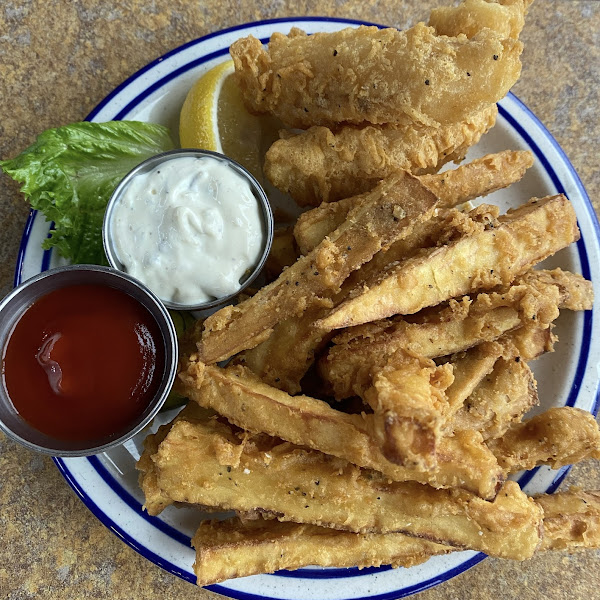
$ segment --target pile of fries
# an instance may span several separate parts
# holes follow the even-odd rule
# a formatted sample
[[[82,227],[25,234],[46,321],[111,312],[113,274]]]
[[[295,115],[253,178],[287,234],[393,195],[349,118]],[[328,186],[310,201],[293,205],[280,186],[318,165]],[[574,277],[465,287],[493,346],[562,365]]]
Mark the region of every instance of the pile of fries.
[[[591,414],[571,407],[554,408],[524,421],[523,417],[538,401],[535,381],[527,362],[554,348],[553,323],[561,310],[590,310],[593,298],[590,282],[565,270],[532,270],[532,266],[579,238],[572,204],[562,195],[532,200],[503,216],[490,204],[463,211],[453,207],[518,180],[532,161],[528,152],[502,152],[426,179],[399,173],[358,198],[314,209],[303,215],[294,229],[298,245],[304,253],[275,280],[236,306],[226,307],[199,324],[193,351],[182,359],[178,389],[191,403],[171,423],[149,437],[139,465],[148,513],[157,514],[174,501],[237,514],[235,520],[203,522],[195,537],[197,582],[204,585],[233,577],[316,564],[331,566],[413,565],[433,555],[466,548],[522,561],[541,549],[596,545],[600,539],[591,526],[600,518],[600,500],[595,494],[576,491],[531,500],[507,475],[542,464],[558,467],[591,457],[600,458],[600,432]],[[347,398],[362,399],[357,412],[339,411]],[[297,394],[306,388],[319,391],[322,399]],[[232,358],[226,368],[214,364]]]
[[[236,305],[225,307],[203,321],[191,334],[180,363],[178,391],[191,401],[173,421],[148,437],[138,466],[147,511],[154,516],[173,503],[186,503],[217,512],[234,511],[233,518],[203,522],[194,536],[196,577],[200,586],[236,577],[306,566],[412,566],[440,554],[466,549],[522,561],[541,551],[600,546],[600,493],[577,490],[530,498],[508,476],[541,465],[557,467],[600,456],[600,430],[591,414],[572,407],[553,408],[528,419],[527,412],[538,404],[537,385],[528,363],[554,348],[553,325],[561,310],[590,310],[594,299],[591,283],[573,272],[532,268],[579,238],[575,212],[565,195],[532,199],[502,215],[496,205],[470,202],[519,181],[533,162],[530,152],[505,151],[435,174],[446,161],[460,158],[494,122],[497,101],[520,73],[518,36],[529,1],[495,2],[468,0],[458,8],[434,10],[429,27],[421,24],[405,33],[363,28],[338,34],[273,36],[269,55],[256,40],[242,40],[231,47],[244,96],[253,110],[268,110],[292,127],[309,127],[305,133],[284,136],[267,155],[267,172],[274,183],[305,205],[316,205],[276,237],[267,271],[272,281]],[[402,97],[393,78],[395,52],[416,61]],[[355,56],[366,61],[349,82],[340,77]],[[463,99],[453,115],[442,101],[455,93]],[[432,64],[425,48],[445,56],[444,65]],[[317,169],[309,174],[295,168],[304,161]],[[360,77],[372,77],[373,86],[360,85]],[[430,68],[436,77],[419,79]],[[457,67],[468,63],[470,71],[463,74]]]

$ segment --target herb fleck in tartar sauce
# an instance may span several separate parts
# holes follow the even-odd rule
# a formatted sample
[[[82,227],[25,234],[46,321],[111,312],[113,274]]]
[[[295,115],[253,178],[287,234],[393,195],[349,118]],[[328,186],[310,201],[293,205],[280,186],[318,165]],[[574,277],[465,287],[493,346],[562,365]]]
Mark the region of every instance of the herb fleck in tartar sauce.
[[[119,260],[127,272],[142,281],[163,300],[182,304],[193,305],[230,295],[241,289],[240,278],[258,263],[264,244],[264,229],[260,206],[247,180],[224,162],[211,157],[177,157],[162,163],[152,170],[133,177],[114,209],[112,220],[113,244]]]

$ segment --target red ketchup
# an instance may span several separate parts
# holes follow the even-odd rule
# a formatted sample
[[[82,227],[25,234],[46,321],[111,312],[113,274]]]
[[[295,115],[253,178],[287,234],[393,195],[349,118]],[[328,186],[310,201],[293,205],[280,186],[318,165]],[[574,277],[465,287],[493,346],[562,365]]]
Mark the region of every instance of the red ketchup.
[[[140,417],[159,388],[164,370],[164,350],[159,326],[148,310],[124,292],[100,285],[75,285],[53,291],[33,303],[20,318],[13,330],[6,345],[2,362],[3,383],[15,409],[23,419],[43,433],[62,440],[80,441],[119,437]]]

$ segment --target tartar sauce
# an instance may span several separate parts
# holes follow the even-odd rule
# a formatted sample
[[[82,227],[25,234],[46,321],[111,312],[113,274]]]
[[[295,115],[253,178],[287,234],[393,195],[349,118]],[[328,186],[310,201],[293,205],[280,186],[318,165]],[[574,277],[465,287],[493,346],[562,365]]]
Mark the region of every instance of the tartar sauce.
[[[134,176],[114,208],[111,224],[114,248],[118,258],[126,271],[143,282],[163,300],[188,305],[198,304],[233,294],[241,288],[240,279],[258,263],[264,246],[264,226],[259,203],[248,181],[225,162],[211,157],[187,157],[174,158],[164,162],[147,172]]]

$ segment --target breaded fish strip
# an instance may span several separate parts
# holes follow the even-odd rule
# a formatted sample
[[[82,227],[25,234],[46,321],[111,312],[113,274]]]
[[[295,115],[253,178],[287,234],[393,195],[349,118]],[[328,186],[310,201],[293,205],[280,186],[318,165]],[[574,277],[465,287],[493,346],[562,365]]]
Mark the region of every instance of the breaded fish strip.
[[[229,49],[235,65],[236,79],[248,109],[255,113],[269,113],[278,117],[287,127],[303,129],[314,125],[333,126],[342,122],[357,124],[369,123],[376,124],[412,121],[434,127],[460,121],[500,100],[520,76],[522,43],[511,37],[506,38],[491,29],[483,29],[470,39],[464,36],[452,37],[436,35],[434,28],[419,23],[406,31],[363,26],[330,33],[317,33],[309,36],[295,28],[289,35],[273,33],[266,51],[258,39],[251,36],[235,41]]]
[[[584,491],[576,487],[571,487],[568,491],[546,495],[541,495],[535,498],[536,503],[544,510],[544,534],[540,550],[574,550],[588,548],[598,548],[600,544],[600,491]]]
[[[334,329],[365,323],[397,314],[411,314],[454,297],[480,290],[488,290],[499,285],[506,285],[537,263],[580,238],[574,209],[566,197],[561,194],[541,199],[532,199],[526,204],[498,218],[498,227],[492,224],[481,231],[427,252],[422,255],[391,265],[382,273],[355,290],[354,294],[318,323],[321,328]]]
[[[553,468],[557,468],[591,458],[600,459],[600,432],[593,415],[581,409],[566,406],[552,408],[523,422],[513,424],[500,439],[488,440],[488,445],[503,467],[512,472],[530,469],[540,465],[549,465]]]
[[[438,488],[455,487],[466,489],[487,499],[493,499],[504,477],[493,456],[482,443],[482,437],[477,432],[465,432],[453,437],[445,437],[438,445],[438,458],[436,467],[426,472],[393,464],[386,460],[373,439],[373,415],[356,415],[343,413],[330,407],[326,402],[305,396],[292,397],[261,382],[245,369],[238,367],[221,368],[190,362],[180,375],[185,395],[201,406],[215,410],[237,426],[254,433],[261,432],[344,459],[359,466],[379,471],[394,481],[418,481]]]
[[[456,550],[448,546],[398,533],[380,534],[356,534],[315,526],[261,519],[243,522],[237,518],[225,521],[206,521],[201,524],[192,541],[196,551],[195,571],[198,585],[206,585],[237,577],[273,572],[283,569],[295,569],[312,565],[327,567],[377,567],[384,565],[408,567],[423,563],[432,556],[444,554]],[[571,551],[600,547],[600,491],[584,491],[574,487],[568,491],[534,497],[534,501],[544,510],[542,544],[537,551]]]
[[[288,267],[295,263],[299,257],[300,253],[294,238],[292,227],[287,228],[277,229],[274,232],[271,249],[264,267],[264,273],[269,280],[275,279],[280,275],[284,268]]]
[[[485,439],[493,439],[501,437],[514,423],[519,422],[525,413],[538,403],[537,384],[529,367],[519,356],[515,359],[507,360],[502,358],[498,360],[491,374],[485,377],[470,396],[466,400],[463,407],[457,412],[450,425],[450,429],[457,431],[479,431]]]
[[[533,0],[464,0],[461,4],[455,7],[443,7],[432,9],[428,25],[435,28],[437,35],[457,36],[463,34],[470,38],[474,37],[484,28],[491,29],[504,37],[517,39],[524,26],[527,9]]]
[[[459,548],[479,550],[493,556],[518,559],[530,558],[540,543],[542,510],[523,493],[515,482],[507,481],[492,503],[463,490],[440,490],[412,482],[389,482],[388,478],[374,471],[363,470],[341,459],[272,439],[269,444],[264,436],[237,436],[231,428],[214,420],[192,422],[178,420],[151,459],[155,466],[158,485],[173,501],[211,506],[218,509],[260,513],[286,521],[321,525],[358,533],[376,533],[401,532]]]
[[[532,271],[525,276],[516,280],[514,284],[497,292],[480,293],[473,299],[467,296],[459,300],[451,300],[448,306],[426,312],[424,317],[412,322],[402,318],[379,321],[351,328],[332,339],[334,344],[326,355],[319,362],[319,370],[322,377],[331,384],[335,397],[341,399],[356,394],[360,395],[370,380],[371,370],[383,367],[395,352],[403,350],[428,358],[445,356],[466,350],[482,342],[493,341],[503,334],[535,320],[537,328],[545,328],[558,317],[559,309],[568,306],[590,308],[594,296],[580,293],[582,288],[587,289],[588,282],[579,275],[565,272],[559,269],[554,271]]]
[[[454,548],[426,540],[398,533],[386,534],[355,534],[318,526],[260,519],[242,522],[239,518],[222,521],[203,521],[191,541],[197,552],[194,568],[197,578],[197,584],[203,586],[233,578],[263,573],[271,573],[283,569],[294,569],[311,565],[326,567],[369,567],[385,565],[408,567],[423,563],[432,556],[452,552]]]
[[[289,135],[277,141],[270,147],[265,156],[264,171],[274,186],[285,193],[289,193],[300,206],[316,206],[322,202],[332,202],[371,190],[381,180],[400,170],[405,170],[417,174],[438,169],[448,162],[462,160],[469,148],[477,143],[483,134],[494,126],[498,108],[493,104],[482,111],[468,117],[464,120],[437,128],[410,123],[403,126],[398,125],[368,126],[359,128],[351,126],[341,126],[332,131],[326,127],[314,127],[295,135]]]
[[[445,391],[453,381],[452,369],[450,365],[436,366],[433,361],[401,351],[392,356],[385,367],[374,372],[372,386],[364,394],[364,398],[373,409],[374,436],[385,457],[392,462],[426,472],[437,464],[437,445],[442,434],[448,408],[448,401]]]
[[[450,208],[509,186],[522,178],[525,172],[533,163],[533,157],[530,151],[507,151],[494,154],[490,154],[448,171],[435,174],[418,176],[422,183],[439,198],[439,208]],[[363,200],[364,194],[347,198],[334,202],[324,203],[317,207],[300,215],[294,227],[294,236],[302,253],[307,254],[342,223],[351,209]]]
[[[346,221],[311,252],[286,269],[276,281],[264,287],[251,298],[235,306],[227,306],[205,320],[202,339],[198,344],[198,351],[202,362],[212,363],[224,360],[241,351],[255,346],[269,336],[275,324],[294,315],[300,315],[308,308],[334,295],[351,272],[370,260],[380,249],[410,234],[416,224],[430,217],[438,200],[417,179],[405,173],[399,173],[382,183],[370,193],[369,199],[350,213]]]

